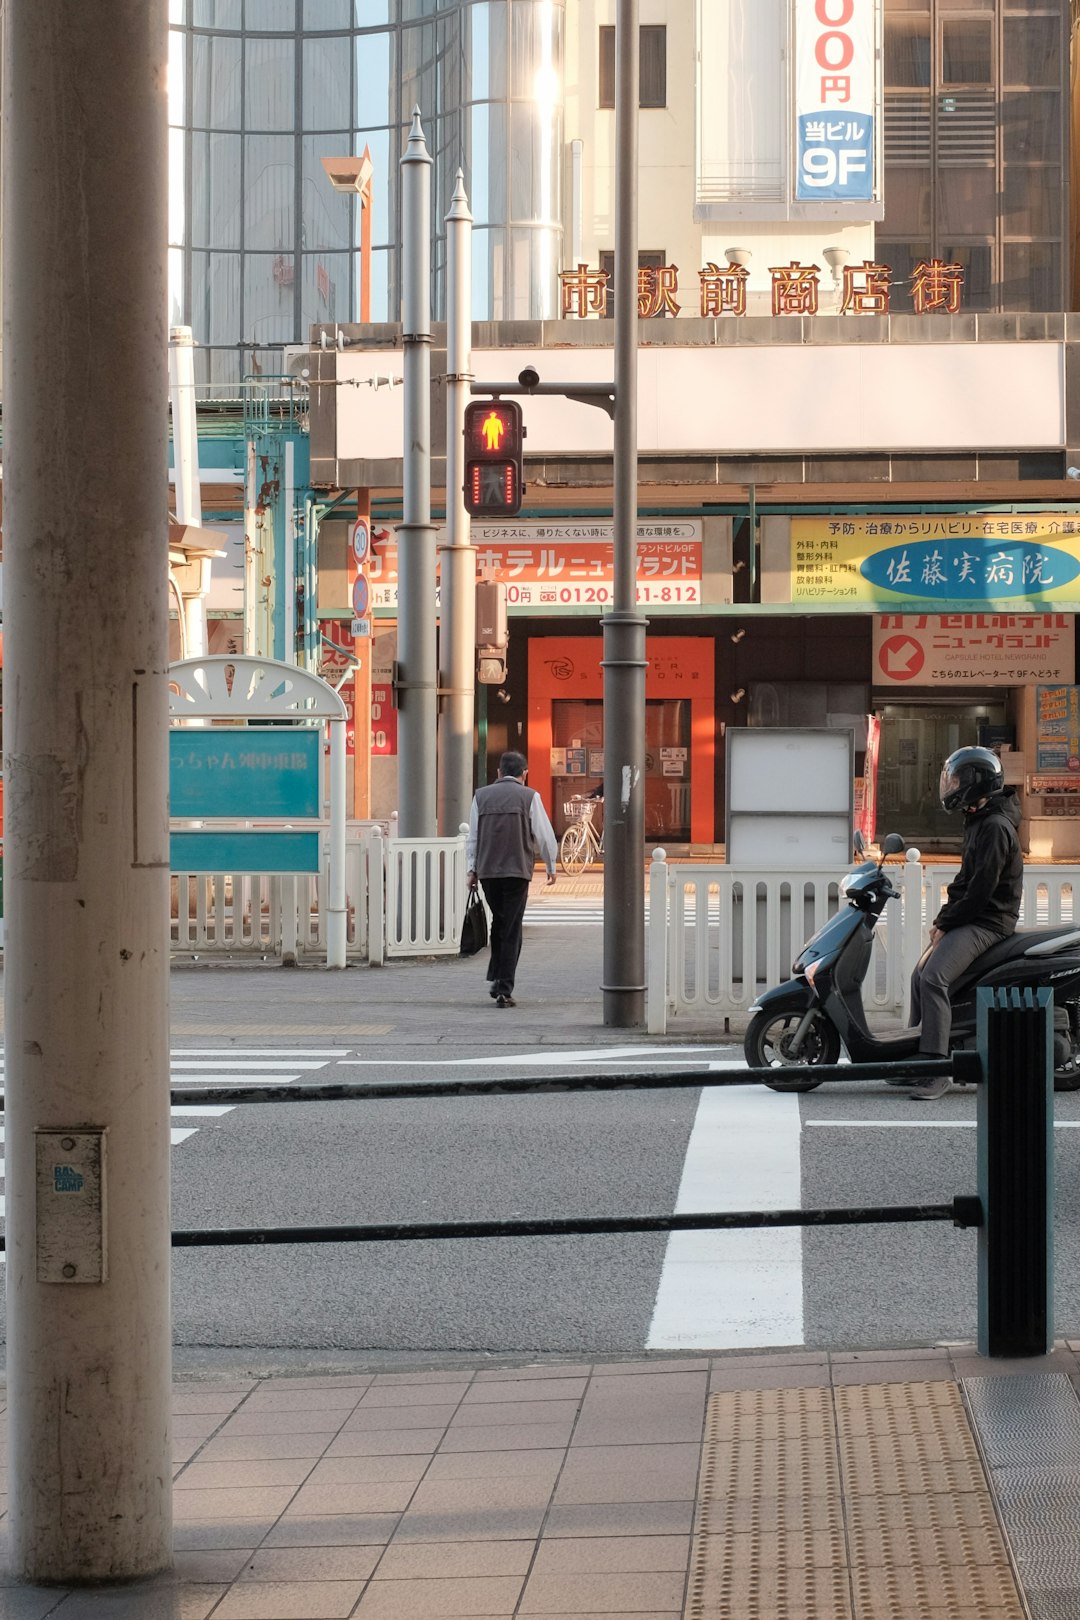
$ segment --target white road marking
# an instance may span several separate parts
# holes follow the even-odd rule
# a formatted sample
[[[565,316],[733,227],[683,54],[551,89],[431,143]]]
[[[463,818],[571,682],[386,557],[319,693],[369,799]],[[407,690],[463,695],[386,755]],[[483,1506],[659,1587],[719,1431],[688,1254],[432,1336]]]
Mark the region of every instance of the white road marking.
[[[247,1071],[301,1070],[325,1066],[319,1061],[305,1062],[298,1058],[281,1060],[277,1059],[258,1058],[254,1059],[227,1059],[228,1069],[242,1072]],[[215,1058],[203,1061],[187,1059],[177,1062],[175,1053],[171,1067],[174,1073],[181,1071],[185,1072],[218,1069],[222,1066],[222,1057]]]
[[[338,1056],[349,1047],[339,1047],[332,1049],[280,1048],[235,1047],[227,1048],[171,1049],[172,1059],[204,1058],[236,1060],[237,1066],[241,1066],[245,1059],[253,1057],[262,1061],[272,1056],[286,1054],[289,1062],[307,1066],[305,1059],[327,1060]]]
[[[977,1120],[936,1120],[916,1118],[900,1120],[888,1119],[876,1120],[803,1120],[805,1128],[854,1129],[902,1129],[907,1128],[976,1129]],[[1080,1129],[1080,1120],[1055,1120],[1054,1129]]]
[[[702,1057],[708,1052],[730,1050],[732,1042],[698,1046],[639,1046],[608,1048],[593,1048],[464,1058],[360,1059],[341,1059],[338,1066],[395,1066],[420,1067],[481,1066],[589,1064],[630,1061],[636,1062],[685,1062],[688,1057]],[[722,1063],[710,1063],[709,1067],[745,1067],[743,1060],[729,1060]]]
[[[803,1341],[802,1276],[802,1235],[799,1227],[761,1231],[670,1233],[646,1348],[758,1348],[770,1345],[800,1345]],[[799,1097],[758,1090],[703,1089],[688,1147],[675,1213],[800,1207],[801,1201]]]

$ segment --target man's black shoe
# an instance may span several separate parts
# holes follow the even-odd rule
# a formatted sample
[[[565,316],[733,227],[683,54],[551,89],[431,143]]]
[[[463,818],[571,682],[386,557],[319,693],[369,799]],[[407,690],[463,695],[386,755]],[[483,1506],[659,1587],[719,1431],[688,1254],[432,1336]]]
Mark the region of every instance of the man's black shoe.
[[[515,1007],[516,1003],[513,997],[509,995],[499,995],[496,1004],[498,1008]]]

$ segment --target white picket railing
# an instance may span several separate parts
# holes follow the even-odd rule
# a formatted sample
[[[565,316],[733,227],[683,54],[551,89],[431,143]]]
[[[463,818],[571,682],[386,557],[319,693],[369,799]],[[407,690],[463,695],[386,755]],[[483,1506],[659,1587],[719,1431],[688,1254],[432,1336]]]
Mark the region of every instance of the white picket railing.
[[[651,862],[647,1010],[649,1032],[665,1033],[670,1017],[686,1012],[711,1013],[719,1019],[749,1011],[758,994],[790,977],[790,965],[802,945],[840,905],[839,873],[821,870],[792,873],[773,870],[743,871],[723,865],[671,865],[658,849]],[[926,925],[940,907],[959,865],[924,866],[915,858],[889,869],[902,898],[889,902],[874,935],[874,958],[862,990],[868,1011],[901,1012],[906,1005],[909,977],[926,943]],[[1080,866],[1026,866],[1020,926],[1031,927],[1069,923],[1079,918]]]
[[[388,957],[453,954],[458,950],[466,894],[464,838],[404,840],[389,836],[379,824],[355,823],[349,827],[346,847],[347,959],[379,965]],[[175,956],[275,958],[287,963],[325,958],[329,891],[327,829],[323,829],[320,874],[173,874],[172,950]]]

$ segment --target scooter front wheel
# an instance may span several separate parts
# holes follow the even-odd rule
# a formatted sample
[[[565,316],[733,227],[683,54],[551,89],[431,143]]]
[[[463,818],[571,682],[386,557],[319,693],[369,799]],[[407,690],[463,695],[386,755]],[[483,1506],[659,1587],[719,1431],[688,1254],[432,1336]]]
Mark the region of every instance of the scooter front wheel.
[[[782,1013],[764,1011],[755,1015],[747,1029],[744,1041],[744,1054],[750,1067],[781,1069],[788,1066],[837,1064],[841,1054],[840,1038],[834,1027],[818,1013],[805,1031],[797,1053],[792,1050],[792,1043],[805,1014],[791,1011]],[[782,1077],[778,1075],[763,1082],[772,1089],[785,1092],[806,1092],[816,1088],[822,1081],[801,1076]]]

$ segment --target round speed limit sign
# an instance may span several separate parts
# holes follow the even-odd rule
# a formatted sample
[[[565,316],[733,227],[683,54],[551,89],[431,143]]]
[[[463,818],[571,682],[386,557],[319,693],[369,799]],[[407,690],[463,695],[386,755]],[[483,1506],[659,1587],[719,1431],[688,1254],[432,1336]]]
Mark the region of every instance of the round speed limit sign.
[[[352,550],[355,561],[359,566],[364,563],[368,555],[370,544],[370,533],[368,521],[363,516],[355,521],[352,532]]]

